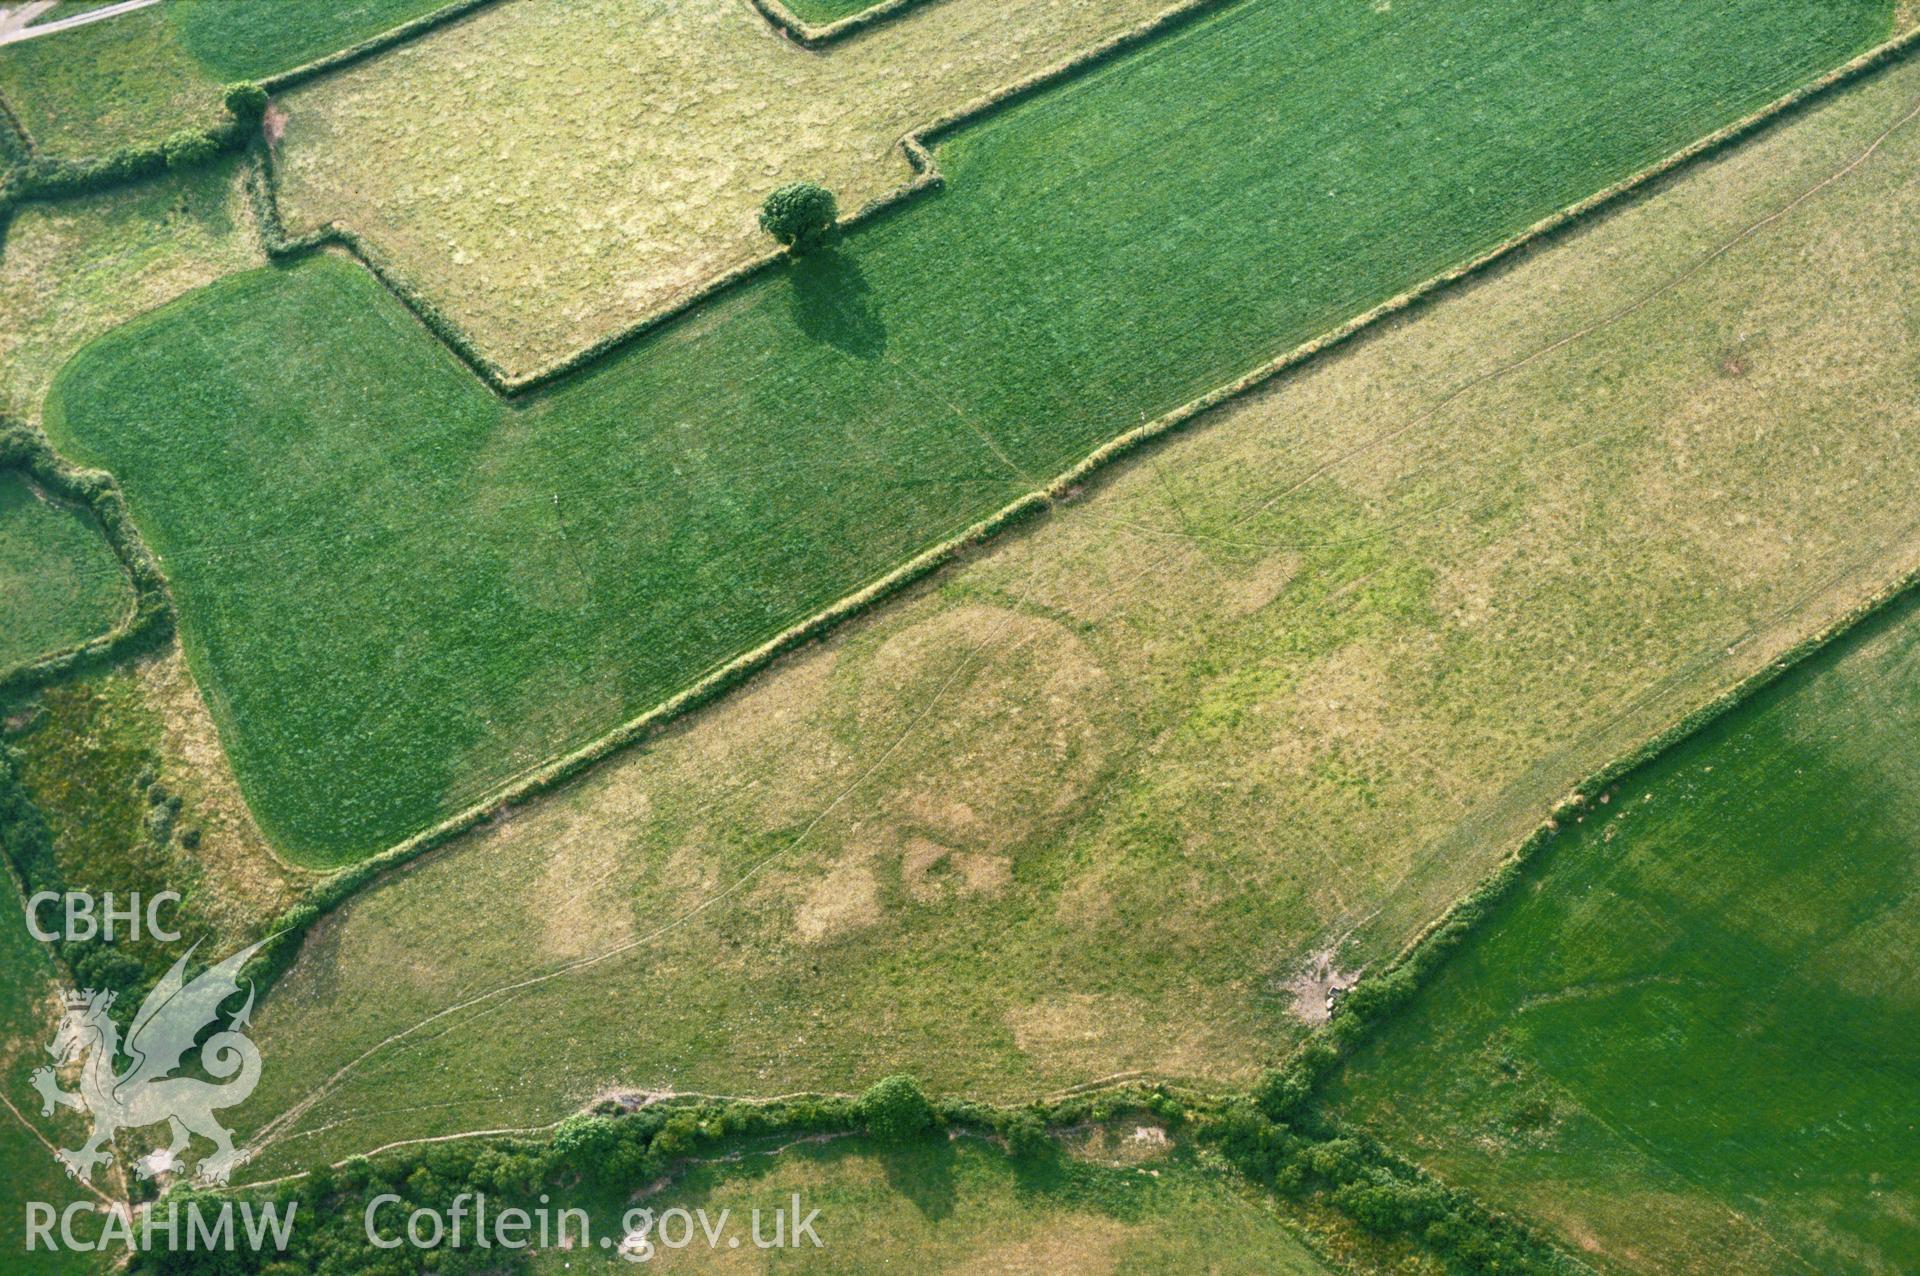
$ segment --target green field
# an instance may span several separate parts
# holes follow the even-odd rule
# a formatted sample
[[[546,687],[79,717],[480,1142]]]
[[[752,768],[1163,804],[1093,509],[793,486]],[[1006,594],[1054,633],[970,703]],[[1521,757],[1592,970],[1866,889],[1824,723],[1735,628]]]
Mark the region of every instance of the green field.
[[[48,400],[47,429],[71,455],[114,470],[175,583],[192,657],[263,827],[292,853],[316,862],[355,859],[479,797],[516,772],[591,737],[996,506],[1124,427],[1164,410],[1680,145],[1886,33],[1887,5],[1672,4],[1652,15],[1513,1],[1473,6],[1243,5],[966,133],[943,150],[951,191],[860,232],[845,247],[745,290],[529,403],[502,406],[357,268],[334,258],[228,280],[103,339],[68,366]]]
[[[1553,1221],[1569,1239],[1627,1270],[1910,1273],[1920,1261],[1920,858],[1913,831],[1920,807],[1920,599],[1910,598],[1754,701],[1616,786],[1608,803],[1558,840],[1416,1003],[1355,1061],[1336,1099],[1342,1109],[1439,1173],[1503,1206]]]
[[[52,500],[16,471],[0,470],[0,613],[7,619],[0,631],[0,670],[71,647],[108,631],[124,617],[134,597],[126,573],[104,539],[100,527],[86,511]]]
[[[123,146],[152,144],[180,128],[205,128],[226,119],[220,88],[229,82],[267,77],[358,42],[443,5],[447,0],[273,0],[261,3],[235,3],[231,0],[169,0],[164,4],[0,47],[0,89],[44,154],[67,156],[102,154]]]
[[[1488,873],[1568,790],[1920,561],[1920,402],[1913,251],[1920,251],[1920,60],[1906,61],[1565,239],[1400,320],[1112,472],[1080,500],[774,668],[712,708],[369,889],[318,933],[259,1018],[276,1065],[243,1116],[251,1127],[313,1098],[260,1169],[285,1170],[407,1137],[555,1121],[610,1082],[747,1094],[846,1088],[909,1067],[940,1092],[1016,1101],[1129,1069],[1211,1086],[1248,1086],[1304,1032],[1288,983],[1323,949],[1348,970],[1380,962]],[[356,1056],[461,1001],[540,974],[550,980],[466,1007],[354,1064]]]
[[[785,0],[786,6],[792,13],[806,23],[817,26],[827,24],[865,11],[876,6],[882,0]]]
[[[43,153],[58,156],[101,155],[123,146],[150,144],[182,128],[203,128],[227,119],[220,100],[220,83],[175,41],[166,5],[156,5],[99,22],[0,47],[0,90]]]
[[[701,1238],[679,1250],[661,1245],[648,1267],[669,1271],[871,1273],[906,1264],[928,1273],[1019,1272],[1124,1276],[1171,1272],[1291,1276],[1324,1276],[1328,1271],[1263,1200],[1222,1172],[1203,1168],[1183,1151],[1125,1157],[1135,1163],[1097,1163],[1062,1156],[1021,1164],[982,1140],[940,1140],[892,1148],[866,1139],[802,1144],[771,1155],[750,1152],[735,1162],[699,1164],[664,1190],[641,1198],[659,1216],[672,1209],[703,1210],[711,1222],[725,1209],[742,1238],[749,1237],[751,1212],[758,1208],[768,1220],[799,1194],[806,1212],[817,1209],[821,1248],[757,1251],[746,1238],[738,1248],[709,1249]],[[535,1257],[534,1273],[633,1270],[620,1257],[549,1249]],[[589,1209],[597,1229],[619,1219],[634,1203],[621,1195]]]
[[[258,80],[312,61],[375,36],[412,19],[446,6],[452,0],[274,0],[270,3],[235,4],[230,0],[167,0],[167,15],[178,43],[217,81]]]

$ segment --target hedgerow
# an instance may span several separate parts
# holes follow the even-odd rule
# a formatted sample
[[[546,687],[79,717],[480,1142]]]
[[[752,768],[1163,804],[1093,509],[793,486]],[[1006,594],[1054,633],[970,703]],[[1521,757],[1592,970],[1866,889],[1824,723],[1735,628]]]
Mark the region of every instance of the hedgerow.
[[[866,9],[829,23],[818,25],[808,24],[779,0],[749,0],[756,11],[777,28],[804,47],[819,48],[873,26],[901,16],[907,12],[929,2],[929,0],[879,0]]]
[[[856,1100],[835,1096],[665,1104],[628,1111],[610,1101],[561,1121],[542,1138],[510,1137],[432,1144],[371,1159],[362,1157],[254,1188],[235,1189],[251,1199],[298,1203],[294,1247],[286,1254],[238,1252],[234,1273],[277,1272],[276,1263],[304,1272],[465,1272],[484,1256],[491,1271],[523,1271],[524,1255],[452,1249],[375,1251],[361,1225],[366,1202],[385,1192],[400,1197],[393,1218],[420,1207],[445,1212],[462,1193],[485,1193],[491,1210],[561,1197],[636,1200],[635,1186],[658,1183],[691,1163],[751,1146],[804,1137],[867,1135],[893,1145],[959,1136],[998,1140],[1018,1159],[1056,1155],[1061,1135],[1127,1118],[1152,1118],[1189,1131],[1191,1138],[1261,1186],[1340,1211],[1368,1232],[1426,1251],[1464,1272],[1559,1273],[1584,1270],[1534,1233],[1390,1156],[1371,1140],[1336,1128],[1301,1131],[1267,1119],[1244,1097],[1223,1100],[1176,1093],[1162,1086],[1134,1086],[1007,1109],[956,1098],[930,1103],[910,1077],[890,1077]],[[137,1256],[132,1271],[157,1274],[183,1271],[169,1255]],[[893,1120],[908,1108],[908,1129]]]
[[[102,667],[160,643],[173,632],[173,613],[164,575],[134,526],[119,488],[109,474],[74,469],[62,464],[42,435],[0,418],[0,471],[16,469],[46,491],[87,508],[100,526],[109,545],[125,569],[135,592],[135,604],[126,618],[111,631],[75,646],[0,672],[0,705],[84,669]]]

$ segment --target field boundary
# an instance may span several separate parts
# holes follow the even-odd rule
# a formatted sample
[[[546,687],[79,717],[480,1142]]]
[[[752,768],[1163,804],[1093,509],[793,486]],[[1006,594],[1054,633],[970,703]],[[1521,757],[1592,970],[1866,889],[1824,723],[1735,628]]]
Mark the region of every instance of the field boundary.
[[[867,8],[829,23],[817,25],[807,23],[780,0],[747,0],[748,4],[775,28],[804,48],[818,49],[857,33],[903,16],[910,11],[924,7],[936,0],[879,0]]]
[[[284,91],[336,70],[369,58],[499,2],[499,0],[452,0],[452,2],[341,49],[255,81],[270,93]]]
[[[489,355],[413,281],[392,266],[357,230],[335,219],[296,233],[289,230],[281,210],[273,147],[260,139],[255,174],[249,186],[269,257],[293,260],[324,247],[339,247],[354,256],[495,393],[510,399],[540,389],[603,359],[791,259],[785,249],[771,249],[705,279],[685,294],[643,315],[632,323],[546,365],[524,373],[511,372]],[[907,132],[897,145],[912,174],[904,184],[868,202],[836,223],[841,235],[897,209],[924,192],[944,187],[945,179],[931,150],[944,136],[1210,14],[1236,6],[1247,0],[1184,0],[1152,17],[1047,67],[1005,85]],[[465,12],[495,0],[462,0]],[[897,12],[885,2],[865,13]],[[932,1],[904,0],[902,8]]]
[[[1368,1235],[1439,1259],[1494,1260],[1500,1271],[1588,1273],[1592,1270],[1527,1218],[1498,1210],[1385,1149],[1378,1141],[1335,1124],[1303,1131],[1264,1125],[1243,1093],[1217,1094],[1149,1081],[1115,1084],[1098,1093],[1019,1104],[991,1104],[956,1096],[926,1099],[913,1078],[895,1076],[859,1095],[809,1093],[760,1098],[670,1094],[635,1106],[605,1098],[545,1126],[468,1131],[399,1141],[322,1166],[213,1189],[222,1195],[294,1190],[320,1173],[327,1189],[376,1157],[389,1156],[403,1167],[451,1153],[432,1170],[458,1193],[467,1149],[475,1144],[523,1161],[530,1180],[639,1160],[645,1196],[666,1188],[694,1166],[784,1154],[795,1147],[862,1135],[893,1145],[967,1137],[989,1142],[1010,1158],[1059,1156],[1056,1139],[1127,1120],[1146,1120],[1179,1132],[1195,1147],[1217,1148],[1226,1164],[1207,1167],[1237,1173],[1263,1192],[1319,1203]],[[909,1134],[892,1129],[877,1096],[885,1086],[904,1082],[918,1098],[924,1124]],[[1284,1226],[1310,1252],[1328,1261],[1315,1233],[1291,1218]]]
[[[0,420],[0,472],[19,472],[35,485],[86,510],[98,526],[133,589],[135,600],[125,616],[106,632],[71,646],[0,671],[0,705],[84,670],[109,666],[161,642],[172,634],[174,616],[164,574],[130,519],[122,492],[113,477],[104,471],[76,469],[63,464],[41,436]]]
[[[0,91],[0,127],[4,127],[15,136],[23,156],[30,158],[37,150],[37,144],[21,118],[4,93]]]
[[[1702,705],[1590,773],[1552,806],[1548,814],[1485,878],[1414,935],[1378,972],[1362,977],[1340,1001],[1331,1019],[1303,1041],[1265,1086],[1262,1102],[1269,1115],[1282,1120],[1302,1110],[1324,1081],[1396,1013],[1412,1002],[1460,947],[1479,934],[1520,885],[1546,848],[1571,829],[1568,822],[1595,810],[1608,790],[1758,697],[1873,620],[1920,591],[1920,567],[1913,567],[1874,589],[1819,630],[1797,642]]]
[[[1571,230],[1660,179],[1715,154],[1835,91],[1904,58],[1920,47],[1919,25],[1594,194],[1551,214],[1472,259],[1443,271],[1279,356],[1105,443],[1045,484],[752,648],[721,663],[677,693],[577,749],[512,777],[469,806],[359,862],[336,870],[282,918],[276,939],[255,958],[254,976],[270,986],[296,958],[309,927],[381,875],[492,821],[720,697],[776,661],[919,582],[1003,532],[1041,519],[1113,462],[1189,428],[1209,413],[1543,242]],[[271,161],[264,156],[251,183],[270,255],[286,258],[338,245],[352,253],[436,335],[460,331],[424,299],[396,289],[381,267],[356,250],[359,237],[337,224],[300,239],[287,239],[273,198]],[[1233,0],[1191,0],[1059,67],[1023,80],[908,135],[935,139],[1055,80]],[[646,324],[580,352],[508,393],[521,393],[589,362],[781,259],[776,255],[731,273]],[[942,180],[927,152],[928,171],[919,180],[855,214],[855,222]],[[469,349],[447,343],[464,360]]]

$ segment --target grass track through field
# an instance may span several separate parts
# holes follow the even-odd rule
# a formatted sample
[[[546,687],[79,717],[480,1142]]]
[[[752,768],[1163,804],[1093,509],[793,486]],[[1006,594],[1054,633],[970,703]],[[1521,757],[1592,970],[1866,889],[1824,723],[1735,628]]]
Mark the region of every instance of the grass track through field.
[[[1678,4],[1627,17],[1609,6],[1415,2],[1393,6],[1248,4],[1228,11],[962,133],[942,148],[951,190],[860,232],[844,250],[747,289],[526,404],[507,407],[485,392],[358,269],[329,259],[228,280],[101,341],[70,364],[48,403],[47,426],[72,453],[115,470],[176,585],[188,645],[262,825],[311,863],[360,858],[624,720],[721,662],[997,507],[1022,489],[1008,469],[1052,474],[1120,430],[1176,405],[1765,102],[1885,33],[1886,5]]]

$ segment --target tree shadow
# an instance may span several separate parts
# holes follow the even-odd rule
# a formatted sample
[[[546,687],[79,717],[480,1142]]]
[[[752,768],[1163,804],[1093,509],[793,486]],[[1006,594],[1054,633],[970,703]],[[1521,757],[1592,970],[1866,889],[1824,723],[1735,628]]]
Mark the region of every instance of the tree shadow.
[[[952,1214],[958,1197],[954,1174],[957,1155],[945,1135],[937,1132],[923,1142],[900,1148],[882,1148],[879,1157],[888,1185],[916,1207],[925,1218],[937,1222]]]
[[[795,322],[808,338],[829,344],[855,358],[872,361],[885,353],[888,337],[867,281],[856,260],[832,247],[823,247],[793,260],[790,267],[792,309]]]

